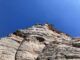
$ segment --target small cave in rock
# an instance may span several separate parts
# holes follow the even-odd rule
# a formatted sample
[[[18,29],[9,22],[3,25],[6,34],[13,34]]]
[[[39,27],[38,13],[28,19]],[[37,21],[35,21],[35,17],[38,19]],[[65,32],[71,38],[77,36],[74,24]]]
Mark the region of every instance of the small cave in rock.
[[[36,60],[40,60],[38,57]]]
[[[41,37],[36,37],[37,41],[38,39],[40,43],[41,42],[45,41],[45,39]]]
[[[47,60],[52,60],[49,58],[47,58]]]
[[[80,48],[80,43],[72,43],[73,48],[74,47],[76,47]]]

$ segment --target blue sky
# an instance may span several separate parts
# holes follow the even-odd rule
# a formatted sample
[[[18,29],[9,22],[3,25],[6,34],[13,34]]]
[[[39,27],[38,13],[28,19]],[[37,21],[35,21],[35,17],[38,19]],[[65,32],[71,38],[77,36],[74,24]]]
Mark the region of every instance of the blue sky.
[[[42,24],[47,22],[54,25],[57,29],[70,35],[74,37],[79,36],[80,36],[80,0],[0,0],[0,37],[8,35],[8,34],[13,32],[17,30],[17,29],[26,28],[31,26],[36,23],[42,23]]]

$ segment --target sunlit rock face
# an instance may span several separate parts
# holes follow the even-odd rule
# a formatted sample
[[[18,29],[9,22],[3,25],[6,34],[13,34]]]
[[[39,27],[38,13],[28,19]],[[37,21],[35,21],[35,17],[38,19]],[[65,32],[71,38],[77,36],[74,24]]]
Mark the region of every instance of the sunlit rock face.
[[[35,25],[34,25],[30,28],[26,29],[22,29],[18,30],[15,32],[11,34],[7,37],[1,38],[0,41],[0,60],[62,60],[75,59],[73,60],[77,59],[75,60],[79,59],[80,60],[80,44],[79,46],[80,39],[73,38],[68,35],[56,30],[55,28],[48,24],[40,25],[42,24],[37,24]]]
[[[10,37],[5,37],[0,39],[0,60],[15,60],[15,55],[19,46],[20,46],[20,44],[23,39],[24,38],[19,37],[15,35],[11,35]]]

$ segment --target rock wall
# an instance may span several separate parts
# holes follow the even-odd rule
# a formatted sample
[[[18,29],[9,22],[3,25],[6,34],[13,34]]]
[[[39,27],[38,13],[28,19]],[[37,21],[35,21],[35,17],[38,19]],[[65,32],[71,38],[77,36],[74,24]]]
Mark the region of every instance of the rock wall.
[[[36,24],[38,25],[35,25],[30,28],[26,29],[22,29],[18,30],[15,32],[11,34],[7,37],[1,38],[0,41],[0,60],[66,60],[73,59],[75,60],[80,59],[80,45],[79,41],[80,41],[77,37],[77,39],[75,38],[73,38],[66,34],[56,30],[55,28],[52,28],[52,26],[48,24],[42,25],[38,24],[40,25]]]

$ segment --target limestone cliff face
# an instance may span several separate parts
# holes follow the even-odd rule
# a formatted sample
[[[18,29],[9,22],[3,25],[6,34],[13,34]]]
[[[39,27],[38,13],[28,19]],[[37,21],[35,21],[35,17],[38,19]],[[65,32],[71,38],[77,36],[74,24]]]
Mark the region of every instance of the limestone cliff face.
[[[58,31],[53,27],[52,26],[48,24],[41,25],[37,24],[39,25],[35,25],[30,28],[26,29],[22,29],[18,30],[15,32],[11,34],[7,37],[1,38],[0,41],[0,60],[66,60],[70,59],[74,60],[72,59],[76,60],[78,59],[80,60],[80,50],[79,46],[80,48],[80,42],[79,44],[80,40],[77,38],[73,38],[68,35]]]

